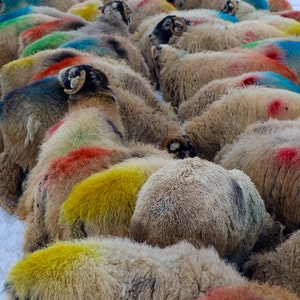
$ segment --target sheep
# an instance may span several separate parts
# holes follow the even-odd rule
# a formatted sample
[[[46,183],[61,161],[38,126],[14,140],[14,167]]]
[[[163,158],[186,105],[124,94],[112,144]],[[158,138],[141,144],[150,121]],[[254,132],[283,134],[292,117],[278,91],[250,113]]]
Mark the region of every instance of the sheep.
[[[139,192],[131,222],[131,237],[138,242],[145,242],[151,245],[163,247],[176,243],[183,239],[188,241],[198,248],[211,245],[216,249],[221,257],[226,258],[233,263],[242,264],[262,234],[265,238],[265,233],[275,230],[282,230],[266,211],[264,203],[250,178],[240,170],[227,170],[211,162],[196,157],[177,160],[168,164],[150,176]]]
[[[221,97],[219,101],[212,102],[204,113],[191,119],[182,125],[182,129],[185,134],[190,140],[196,150],[198,156],[209,160],[213,160],[218,151],[225,145],[233,142],[236,137],[243,132],[248,125],[261,121],[265,121],[271,118],[281,120],[293,120],[299,118],[300,108],[299,94],[285,90],[255,86],[250,86],[239,89],[235,89]],[[169,151],[175,151],[182,143],[182,136],[171,135],[163,141],[163,148]]]
[[[192,299],[200,293],[205,293],[210,287],[217,286],[238,285],[246,281],[233,267],[221,260],[213,248],[207,248],[197,249],[190,244],[184,241],[166,248],[162,249],[144,244],[136,243],[124,238],[110,237],[101,237],[79,241],[58,242],[47,248],[39,250],[25,257],[16,263],[10,270],[7,276],[5,285],[6,295],[8,299],[62,299],[165,299],[169,298]],[[59,267],[53,269],[53,265]]]
[[[254,71],[271,71],[279,74],[294,82],[299,80],[297,75],[284,65],[267,57],[257,55],[242,53],[232,53],[223,51],[190,54],[185,51],[175,48],[170,45],[165,44],[156,47],[152,47],[153,64],[157,80],[159,83],[163,99],[167,102],[171,102],[173,107],[178,107],[180,103],[192,96],[204,85],[213,80],[240,75],[243,73]]]
[[[299,154],[300,146],[299,142],[300,130],[299,118],[293,121],[283,121],[273,120],[263,123],[254,124],[246,128],[236,139],[231,145],[227,145],[223,147],[215,158],[215,162],[226,168],[237,168],[243,171],[252,179],[265,203],[267,211],[284,225],[293,228],[299,228],[300,222],[300,213],[298,187],[299,165]]]
[[[95,55],[111,57],[115,59],[124,59],[127,63],[133,70],[142,74],[142,75],[150,80],[150,71],[148,66],[147,66],[143,57],[139,50],[126,38],[121,36],[116,35],[100,34],[95,35],[90,35],[86,37],[83,37],[72,40],[61,45],[59,48],[72,48],[76,49],[80,51],[87,52]]]
[[[196,26],[189,26],[185,25],[186,21],[179,17],[171,19],[169,15],[168,17],[161,21],[164,22],[161,26],[159,22],[149,36],[152,44],[156,46],[165,43],[178,45],[180,48],[192,53],[208,50],[215,51],[221,51],[238,47],[248,43],[267,38],[282,37],[287,37],[287,34],[272,26],[256,20],[252,20],[229,24],[210,23],[200,24]],[[185,32],[182,28],[188,28]],[[161,29],[162,25],[164,30]],[[172,22],[170,24],[170,18]]]
[[[276,73],[272,72],[249,72],[238,76],[225,78],[221,79],[217,79],[210,82],[198,90],[196,94],[183,103],[181,103],[178,109],[178,118],[183,122],[189,120],[198,115],[200,115],[205,111],[209,104],[220,99],[222,95],[229,92],[233,88],[241,88],[246,87],[254,85],[270,87],[289,90],[293,92],[300,93],[300,87],[296,84],[282,76]]]
[[[74,0],[67,0],[63,1],[57,0],[43,0],[45,1],[39,0],[1,0],[1,7],[0,16],[18,9],[29,5],[40,6],[46,6],[53,7],[63,12],[65,12],[73,5],[74,5],[80,1]]]
[[[51,21],[56,19],[50,16],[38,14],[30,14],[23,16],[19,17],[0,24],[0,56],[1,58],[0,63],[0,67],[5,64],[13,60],[18,58],[18,38],[21,32],[31,27],[42,23],[46,21]]]
[[[292,70],[299,76],[300,74],[300,59],[298,58],[300,55],[300,40],[297,38],[271,38],[269,39],[265,39],[244,45],[240,48],[236,49],[238,52],[242,50],[247,52],[259,54],[273,59],[286,65]],[[235,51],[233,48],[232,51]]]
[[[173,0],[169,2],[175,3],[174,4],[174,6],[179,10],[187,10],[196,9],[198,8],[203,9],[220,10],[224,1],[222,0],[216,0],[212,1],[206,0],[197,1],[193,0]],[[267,10],[269,7],[268,2],[265,0],[244,0],[247,2],[255,8],[258,9],[262,9]]]
[[[257,10],[252,6],[246,2],[241,0],[226,0],[221,10],[221,11],[228,14],[233,15],[240,21],[249,20],[260,20],[281,30],[289,34],[294,35],[300,35],[300,23],[295,20],[287,18],[282,17],[273,13],[261,10]]]
[[[102,12],[96,21],[84,26],[77,30],[67,31],[68,32],[60,31],[56,31],[51,34],[49,34],[34,42],[29,45],[22,50],[20,48],[20,56],[23,57],[28,56],[40,51],[51,48],[55,48],[63,43],[68,41],[76,37],[85,36],[96,33],[117,34],[121,35],[125,37],[129,37],[128,24],[132,10],[130,8],[125,2],[117,0],[106,3],[102,8]]]
[[[1,172],[1,194],[0,205],[10,213],[13,213],[17,205],[17,200],[20,195],[20,186],[26,172],[36,163],[35,159],[38,152],[38,148],[46,129],[56,123],[62,116],[62,112],[66,110],[68,98],[55,77],[49,77],[12,91],[3,98],[1,102],[1,116],[0,120],[1,128],[1,139],[3,143],[3,147],[0,159],[2,165]],[[40,118],[40,114],[44,115],[48,113],[47,118],[44,119]]]
[[[291,4],[288,0],[268,0],[269,8],[270,11],[273,12],[279,12],[283,11],[292,10],[293,8]]]
[[[21,53],[24,49],[26,47],[33,42],[54,31],[65,31],[74,30],[78,29],[83,26],[86,26],[88,23],[83,20],[79,18],[74,16],[75,17],[66,17],[58,18],[53,21],[43,23],[39,25],[34,26],[24,31],[20,34],[18,42],[19,44],[19,53]]]
[[[279,245],[272,251],[253,255],[244,267],[244,274],[253,280],[274,284],[289,288],[293,292],[300,296],[300,288],[299,284],[300,276],[299,255],[300,239],[300,232],[299,230],[294,233],[285,241]]]
[[[77,15],[91,22],[96,20],[100,14],[101,12],[98,8],[104,4],[101,0],[87,0],[80,3],[74,5],[66,12],[73,14],[73,15]]]
[[[198,300],[224,300],[228,299],[233,300],[241,300],[239,299],[248,300],[258,299],[263,300],[287,300],[285,299],[294,300],[299,300],[298,296],[287,289],[287,288],[276,285],[272,285],[267,283],[259,283],[254,281],[252,282],[247,282],[243,284],[235,286],[215,287],[209,290],[205,296],[200,296],[195,299]]]
[[[72,115],[67,114],[64,120],[54,126],[53,130],[50,128],[51,135],[46,134],[44,143],[40,147],[40,151],[37,164],[32,170],[26,183],[26,188],[20,200],[18,207],[18,213],[22,218],[26,216],[27,212],[32,210],[32,192],[40,174],[45,167],[47,167],[50,161],[76,147],[83,146],[79,143],[84,143],[84,145],[95,145],[108,146],[116,146],[126,142],[141,142],[154,144],[158,147],[160,143],[169,132],[179,133],[181,129],[180,125],[175,122],[172,123],[165,114],[157,113],[147,105],[140,99],[131,94],[127,95],[126,91],[122,90],[116,90],[112,91],[107,85],[107,78],[103,71],[95,69],[90,66],[78,65],[79,66],[70,67],[60,71],[59,77],[64,89],[70,93],[72,81],[79,81],[78,85],[79,90],[70,95],[71,99],[82,98],[82,101],[75,100],[69,101],[69,110],[80,109],[79,113],[75,111]],[[113,126],[116,132],[113,134],[122,139],[117,143],[118,139],[109,138],[109,144],[100,139],[102,130],[101,126],[105,128],[108,126],[101,125],[97,111],[92,119],[92,112],[87,113],[81,110],[87,105],[98,107],[102,112],[106,112],[107,117],[112,114]],[[113,96],[118,100],[111,103],[113,110],[108,107],[110,107],[105,99]],[[94,83],[95,80],[89,79],[97,76],[101,79],[99,83]],[[130,133],[130,128],[140,126]],[[85,132],[85,139],[82,138],[82,132]],[[83,84],[83,89],[79,88]],[[131,123],[131,127],[127,124]],[[148,130],[147,134],[144,133]]]
[[[144,145],[134,144],[127,147],[113,147],[107,148],[91,146],[77,148],[53,160],[49,165],[39,176],[38,182],[33,191],[34,204],[33,211],[26,217],[25,228],[25,232],[23,242],[23,252],[32,252],[53,242],[58,239],[63,240],[68,239],[75,234],[75,230],[70,230],[70,226],[59,222],[60,208],[69,195],[74,185],[80,182],[95,173],[100,172],[109,168],[115,164],[131,157],[140,157],[157,154],[161,157],[166,156],[162,151],[148,145]],[[89,233],[81,219],[80,226],[81,230],[76,231],[76,238],[78,238],[80,233],[86,235]],[[117,172],[115,168],[115,176],[121,177],[122,172],[125,176],[126,171],[119,168]],[[125,232],[125,228],[114,226],[114,231]],[[104,180],[108,180],[108,173],[112,174],[112,170],[101,176]],[[89,203],[84,200],[87,204],[86,209],[92,211]],[[112,231],[113,221],[106,230]],[[133,166],[133,161],[126,166]],[[96,193],[94,187],[90,192]],[[65,214],[71,214],[67,210]],[[90,224],[93,219],[89,218]],[[69,202],[69,207],[73,205]],[[73,214],[71,217],[76,218]],[[84,185],[80,183],[81,187]]]
[[[279,13],[279,15],[286,18],[290,18],[295,20],[299,22],[300,22],[300,10],[292,10],[294,9],[285,11]]]

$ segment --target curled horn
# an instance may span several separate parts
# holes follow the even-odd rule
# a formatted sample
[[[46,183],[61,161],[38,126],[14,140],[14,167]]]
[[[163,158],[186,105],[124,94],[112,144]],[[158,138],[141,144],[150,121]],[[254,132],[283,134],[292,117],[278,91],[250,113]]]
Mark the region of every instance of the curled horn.
[[[86,72],[85,70],[81,70],[80,73],[80,75],[72,79],[70,84],[71,88],[72,89],[66,89],[65,87],[64,92],[67,94],[71,95],[76,93],[84,86],[86,78]]]
[[[187,29],[187,25],[186,21],[183,18],[176,16],[172,18],[173,21],[170,26],[170,30],[173,35],[177,36],[181,36],[183,32],[185,32]],[[177,33],[174,29],[174,21],[178,21],[182,26],[182,31],[178,32]]]

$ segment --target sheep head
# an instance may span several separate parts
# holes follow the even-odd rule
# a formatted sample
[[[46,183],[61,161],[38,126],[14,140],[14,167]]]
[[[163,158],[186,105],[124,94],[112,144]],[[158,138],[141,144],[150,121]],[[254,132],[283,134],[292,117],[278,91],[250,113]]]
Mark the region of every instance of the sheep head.
[[[108,79],[106,75],[101,71],[89,65],[83,65],[72,66],[63,69],[59,71],[58,78],[59,82],[64,89],[64,92],[70,96],[70,100],[76,99],[75,95],[81,94],[86,96],[89,95],[94,95],[100,92],[108,95],[113,100],[115,100],[113,93],[111,89],[108,85]]]
[[[120,15],[122,20],[128,25],[130,22],[130,16],[132,13],[133,12],[129,5],[123,1],[122,1],[116,0],[118,1],[114,1],[108,2],[104,5],[99,7],[99,9],[101,9],[102,14],[116,14],[116,13]]]
[[[239,1],[237,0],[229,0],[225,1],[222,7],[221,12],[226,13],[233,16],[235,15],[238,9]]]
[[[187,31],[187,26],[190,25],[190,21],[189,21],[185,19],[174,15],[169,15],[171,16],[167,16],[160,21],[155,27],[149,35],[149,39],[152,44],[155,45],[172,43],[171,39],[173,36],[178,37],[182,35],[183,33]]]
[[[170,153],[174,154],[174,158],[183,159],[189,157],[193,157],[197,156],[197,150],[191,136],[186,134],[184,135],[172,134],[165,138],[161,145],[162,150],[166,150]]]

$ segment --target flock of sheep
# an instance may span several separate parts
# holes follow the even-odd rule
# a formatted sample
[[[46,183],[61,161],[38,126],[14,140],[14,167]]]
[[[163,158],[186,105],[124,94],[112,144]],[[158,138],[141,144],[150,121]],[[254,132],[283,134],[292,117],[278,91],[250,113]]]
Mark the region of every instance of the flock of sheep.
[[[287,0],[102,0],[53,0],[37,1],[0,0],[0,70],[1,80],[0,125],[0,207],[24,221],[23,256],[8,272],[4,289],[8,299],[114,299],[287,300],[300,299],[300,11],[294,11]]]

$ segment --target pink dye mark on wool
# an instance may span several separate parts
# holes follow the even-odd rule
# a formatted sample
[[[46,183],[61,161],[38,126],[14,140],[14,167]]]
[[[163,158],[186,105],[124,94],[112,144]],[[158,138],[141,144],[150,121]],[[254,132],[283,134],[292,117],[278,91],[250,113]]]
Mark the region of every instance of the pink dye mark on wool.
[[[279,149],[279,150],[276,154],[275,158],[275,162],[279,165],[290,165],[296,163],[299,165],[300,165],[300,156],[298,150],[294,147],[290,146],[292,147],[286,147]]]
[[[238,63],[232,63],[234,64],[230,64],[228,69],[229,73],[229,75],[234,76],[239,75],[240,73],[240,67]]]
[[[268,115],[273,118],[275,118],[279,116],[281,112],[288,109],[283,105],[283,104],[282,100],[278,99],[276,99],[271,102],[268,107]]]
[[[140,1],[137,5],[136,8],[139,8],[149,3],[151,0],[144,0]]]
[[[252,31],[246,31],[244,37],[245,37],[245,41],[248,43],[256,41],[259,39],[256,34]]]

